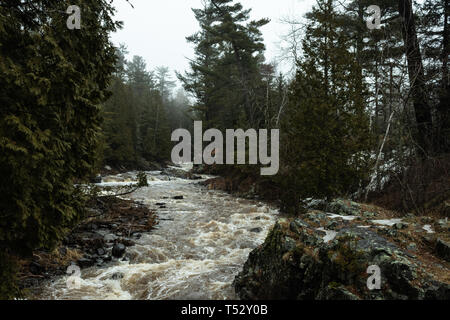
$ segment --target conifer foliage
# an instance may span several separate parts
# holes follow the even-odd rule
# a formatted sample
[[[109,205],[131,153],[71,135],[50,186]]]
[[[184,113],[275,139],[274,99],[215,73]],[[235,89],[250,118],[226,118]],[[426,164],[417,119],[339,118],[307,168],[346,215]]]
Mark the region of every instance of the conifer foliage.
[[[26,1],[0,1],[0,174],[2,181],[0,185],[0,261],[2,273],[9,269],[10,253],[26,255],[36,248],[51,248],[62,238],[69,227],[78,220],[82,211],[82,196],[75,186],[75,182],[86,178],[90,175],[95,159],[95,153],[100,122],[98,105],[108,97],[107,87],[116,62],[115,50],[107,35],[121,25],[113,20],[114,10],[109,1],[89,0],[79,2],[54,0]],[[81,30],[68,30],[66,9],[76,3],[82,10]],[[10,298],[15,291],[12,277],[2,274],[0,297]]]
[[[333,8],[333,0],[319,0],[309,15],[303,46],[303,56],[299,63],[295,80],[291,84],[288,107],[282,123],[283,140],[282,144],[285,175],[281,182],[285,191],[282,201],[285,210],[295,212],[298,208],[299,201],[308,197],[332,197],[357,190],[367,173],[368,157],[370,149],[369,118],[365,108],[366,104],[365,90],[359,66],[355,54],[351,52],[351,41],[347,33],[343,32],[337,15]]]

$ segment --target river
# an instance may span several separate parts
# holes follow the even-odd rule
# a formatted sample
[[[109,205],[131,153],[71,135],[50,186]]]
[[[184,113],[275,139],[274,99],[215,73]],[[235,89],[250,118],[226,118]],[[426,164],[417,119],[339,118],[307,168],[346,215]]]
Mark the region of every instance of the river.
[[[149,186],[138,190],[127,197],[157,210],[157,215],[161,219],[156,229],[136,240],[136,245],[127,249],[128,261],[114,261],[104,267],[94,267],[82,269],[78,288],[67,287],[67,276],[57,277],[41,284],[36,299],[138,299],[143,300],[172,299],[236,299],[232,285],[234,278],[241,270],[251,250],[261,244],[277,218],[278,209],[263,202],[238,198],[221,191],[209,190],[195,181],[165,176],[158,172],[147,172]],[[135,179],[135,173],[104,177],[104,185],[127,183]],[[166,208],[160,209],[155,203],[165,203]],[[183,196],[182,200],[172,199],[178,195]],[[203,180],[210,177],[202,175]]]

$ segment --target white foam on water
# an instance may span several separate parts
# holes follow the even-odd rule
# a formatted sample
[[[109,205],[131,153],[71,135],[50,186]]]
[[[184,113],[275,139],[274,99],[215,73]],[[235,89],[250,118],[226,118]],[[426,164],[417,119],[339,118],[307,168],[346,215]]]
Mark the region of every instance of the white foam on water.
[[[140,239],[135,240],[136,245],[127,249],[127,256],[130,262],[116,261],[102,267],[93,267],[82,270],[81,289],[68,289],[66,283],[67,277],[58,277],[47,283],[36,293],[35,298],[42,299],[235,299],[232,283],[235,277],[241,270],[251,251],[263,242],[278,215],[278,210],[261,202],[236,198],[221,191],[207,190],[195,181],[164,176],[157,172],[147,172],[149,186],[139,189],[126,197],[141,202],[156,210],[161,221],[156,229],[149,233],[144,233]],[[106,177],[101,186],[120,186],[135,181],[136,172]],[[167,209],[160,209],[155,203],[165,203]],[[183,200],[173,200],[175,195],[183,195]],[[261,228],[262,232],[250,232],[255,228]],[[202,176],[204,180],[212,176]],[[116,274],[121,275],[113,279]]]

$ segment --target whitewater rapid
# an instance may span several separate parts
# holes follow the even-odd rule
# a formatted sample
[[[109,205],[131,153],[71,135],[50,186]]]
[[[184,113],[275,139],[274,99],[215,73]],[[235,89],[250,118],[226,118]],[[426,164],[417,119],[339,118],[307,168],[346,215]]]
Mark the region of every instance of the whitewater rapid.
[[[78,289],[67,285],[68,276],[57,277],[42,284],[34,298],[39,299],[143,299],[147,300],[166,299],[236,299],[232,285],[234,278],[241,270],[251,250],[262,244],[267,234],[277,218],[278,209],[262,202],[237,198],[221,191],[209,190],[195,181],[165,176],[158,172],[147,172],[149,186],[140,189],[127,197],[156,210],[160,220],[156,229],[138,239],[135,246],[127,248],[127,261],[116,260],[102,267],[93,267],[81,270]],[[136,173],[130,173],[105,177],[102,184],[106,186],[119,185],[135,181]],[[174,200],[173,196],[183,196],[183,200]],[[160,209],[157,203],[165,203],[165,208]],[[210,177],[202,176],[203,180]]]

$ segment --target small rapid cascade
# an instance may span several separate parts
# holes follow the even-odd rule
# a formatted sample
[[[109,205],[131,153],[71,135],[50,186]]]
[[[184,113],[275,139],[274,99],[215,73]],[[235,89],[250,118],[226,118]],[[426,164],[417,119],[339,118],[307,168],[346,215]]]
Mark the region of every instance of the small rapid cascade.
[[[80,287],[76,289],[67,287],[67,276],[57,277],[43,283],[33,298],[40,299],[222,299],[236,299],[232,285],[235,276],[241,271],[250,251],[263,243],[278,214],[278,210],[262,202],[238,198],[221,191],[209,190],[195,181],[182,179],[164,175],[159,172],[147,172],[149,186],[138,190],[126,197],[144,204],[156,210],[160,221],[156,229],[136,240],[136,245],[127,249],[126,257],[128,261],[116,260],[102,267],[92,267],[81,270]],[[100,185],[107,186],[121,185],[135,181],[136,172],[106,177]],[[158,208],[157,203],[164,203],[164,208]],[[175,200],[174,196],[183,196],[182,200]],[[203,181],[210,177],[202,176]]]

